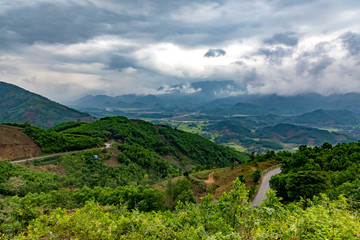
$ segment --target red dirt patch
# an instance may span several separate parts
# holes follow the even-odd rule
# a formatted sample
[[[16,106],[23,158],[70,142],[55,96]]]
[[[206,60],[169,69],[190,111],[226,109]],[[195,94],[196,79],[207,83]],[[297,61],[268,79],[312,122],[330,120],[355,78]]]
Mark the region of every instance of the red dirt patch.
[[[41,149],[25,134],[21,130],[21,128],[17,127],[4,125],[0,125],[0,161],[5,159],[9,160],[13,160],[26,157],[33,157],[38,156],[42,154]]]
[[[35,170],[45,172],[50,172],[55,173],[61,175],[66,175],[66,169],[61,165],[50,164],[42,166],[36,166],[31,162],[22,162],[18,164],[25,166],[23,167],[26,167]]]
[[[215,183],[214,176],[214,172],[211,172],[209,175],[209,176],[208,180],[204,180],[204,183],[208,185],[213,185]]]
[[[105,151],[108,153],[111,153],[111,155],[110,159],[106,160],[105,163],[110,166],[116,166],[120,165],[120,163],[118,159],[119,154],[120,152],[117,148],[109,147],[108,149],[107,147]]]

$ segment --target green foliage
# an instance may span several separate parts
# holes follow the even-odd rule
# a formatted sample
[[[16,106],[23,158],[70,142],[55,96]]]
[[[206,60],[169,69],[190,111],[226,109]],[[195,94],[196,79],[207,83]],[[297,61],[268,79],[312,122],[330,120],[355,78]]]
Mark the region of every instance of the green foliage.
[[[119,186],[154,183],[162,179],[176,176],[181,173],[178,168],[153,152],[144,149],[138,146],[121,145],[122,152],[119,154],[119,158],[128,160],[127,161],[121,160],[120,165],[112,166],[107,165],[104,161],[108,154],[104,153],[100,150],[90,150],[79,153],[75,153],[61,156],[58,164],[63,166],[65,169],[68,182],[77,187],[87,186],[92,187],[98,186],[105,187],[111,187],[113,188]],[[93,155],[98,155],[100,159],[94,159]],[[144,178],[146,174],[149,178]]]
[[[243,183],[247,183],[246,182],[244,175],[245,174],[240,174],[238,177],[239,181]]]
[[[0,231],[11,236],[19,233],[34,219],[41,215],[52,211],[59,207],[71,209],[83,207],[88,200],[96,201],[102,205],[110,205],[120,207],[126,207],[126,209],[137,209],[140,211],[157,211],[165,209],[165,195],[163,191],[158,190],[145,186],[126,186],[124,187],[118,187],[114,189],[96,187],[92,189],[85,187],[72,191],[69,189],[63,188],[56,191],[55,190],[45,193],[30,193],[21,198],[17,197],[6,198],[1,200],[0,209],[0,217],[3,221],[0,224]]]
[[[61,133],[50,130],[46,130],[32,126],[28,126],[24,128],[24,133],[30,137],[42,150],[44,152],[50,153],[51,152],[62,152],[76,150],[80,150],[98,146],[105,141],[101,138],[82,135],[68,134]]]
[[[57,189],[61,187],[66,185],[64,177],[54,174],[35,171],[25,168],[19,165],[9,163],[8,161],[0,161],[0,194],[5,195],[16,195],[23,196],[29,192],[33,193],[47,191]]]
[[[81,122],[65,122],[67,123],[63,123],[50,128],[48,129],[51,131],[60,132],[65,130],[68,129],[80,126],[85,123]]]
[[[23,234],[19,235],[15,239],[147,239],[256,239],[354,239],[360,234],[359,230],[360,220],[356,213],[348,210],[347,200],[343,197],[335,201],[330,201],[325,195],[306,201],[308,207],[304,208],[299,204],[283,205],[272,190],[267,194],[268,199],[257,208],[250,208],[247,199],[247,192],[244,185],[236,179],[233,191],[223,195],[216,203],[211,195],[204,197],[199,205],[191,204],[178,204],[175,213],[168,212],[140,212],[136,210],[128,211],[123,208],[114,206],[107,206],[103,207],[90,200],[84,207],[70,214],[64,209],[60,208],[50,214],[41,216],[34,220]]]
[[[115,139],[127,145],[137,145],[153,151],[162,156],[170,156],[184,165],[191,163],[203,165],[212,165],[221,167],[230,166],[235,162],[243,162],[249,159],[247,154],[238,152],[229,148],[217,145],[206,139],[197,135],[184,132],[179,130],[175,130],[167,126],[156,126],[148,122],[137,120],[130,120],[124,117],[107,117],[93,123],[85,124],[76,127],[64,129],[63,133],[92,136],[107,139]],[[127,161],[126,158],[121,160]]]
[[[251,176],[254,182],[257,183],[258,181],[261,177],[261,171],[258,169],[256,169],[252,174]]]
[[[157,140],[157,134],[156,130],[151,123],[136,120],[132,121],[124,117],[107,117],[99,120],[93,123],[86,124],[76,127],[67,129],[63,132],[67,133],[85,135],[107,139],[121,140],[125,143],[130,144],[136,144],[147,147],[151,147]]]
[[[168,176],[173,176],[179,174],[178,168],[173,164],[172,164],[167,160],[161,157],[156,153],[152,151],[137,145],[126,145],[122,144],[118,146],[120,151],[119,158],[119,162],[127,165],[131,163],[131,162],[135,163],[145,169],[151,170],[150,173],[154,175],[160,175],[161,178],[164,178]]]
[[[173,184],[170,180],[168,182],[166,191],[168,204],[171,208],[175,206],[175,204],[184,203],[193,203],[197,202],[190,188],[190,181],[187,179],[181,179],[179,180]]]
[[[325,143],[320,147],[308,147],[305,145],[300,146],[298,151],[294,153],[284,152],[279,152],[272,157],[282,163],[282,170],[281,174],[275,176],[271,179],[270,184],[284,200],[291,201],[302,198],[311,198],[315,195],[326,192],[332,199],[336,199],[341,194],[345,194],[351,200],[353,207],[358,206],[359,200],[356,193],[359,185],[357,184],[360,178],[360,142],[355,142],[351,143],[344,143],[333,146],[329,143]]]
[[[331,187],[328,175],[324,172],[318,171],[301,171],[294,173],[289,173],[285,175],[275,175],[271,180],[271,186],[279,191],[279,194],[284,200],[289,201],[300,200],[300,197],[307,199],[319,194],[323,192],[327,189]]]
[[[196,163],[203,165],[211,165],[213,164],[219,167],[231,166],[233,163],[238,162],[240,163],[249,159],[249,155],[235,151],[227,147],[221,146],[216,144],[197,135],[189,133],[184,132],[180,130],[175,130],[167,126],[163,126],[159,131],[168,141],[179,149],[181,153],[187,156],[191,159]]]

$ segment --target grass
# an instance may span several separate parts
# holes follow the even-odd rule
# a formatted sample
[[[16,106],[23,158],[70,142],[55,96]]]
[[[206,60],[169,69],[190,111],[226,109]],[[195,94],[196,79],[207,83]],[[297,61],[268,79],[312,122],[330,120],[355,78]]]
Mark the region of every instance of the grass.
[[[145,110],[148,108],[113,108],[113,110],[117,110],[125,112],[131,112]]]
[[[207,194],[211,194],[217,199],[225,192],[229,192],[233,187],[233,181],[241,174],[243,174],[246,181],[247,188],[249,188],[256,185],[252,179],[251,174],[257,169],[263,171],[268,168],[275,165],[280,163],[274,160],[271,160],[266,162],[261,162],[256,165],[250,165],[245,163],[237,166],[231,167],[200,171],[200,172],[191,173],[189,177],[191,184],[191,189],[198,201]],[[203,181],[208,179],[211,172],[214,172],[214,176],[215,182],[212,186],[207,186]],[[153,187],[165,190],[167,185],[167,181],[164,181],[154,185]],[[179,179],[186,178],[183,176],[174,178],[170,181],[175,182]]]
[[[230,142],[226,143],[222,144],[222,145],[230,147],[238,151],[242,152],[246,152],[247,150],[248,149],[240,145],[236,144],[232,142]]]
[[[211,172],[215,172],[214,173],[215,184],[210,188],[211,192],[214,196],[217,200],[224,192],[229,192],[233,187],[233,181],[241,174],[243,174],[246,181],[246,187],[249,188],[256,185],[251,176],[253,172],[257,169],[263,171],[272,166],[280,163],[274,160],[269,160],[271,161],[257,163],[257,166],[253,165],[243,164],[233,167],[223,168],[211,170],[208,170],[191,174],[190,177],[206,180]],[[199,198],[205,195],[210,192],[204,191],[206,192],[194,192],[195,196]],[[199,188],[193,184],[192,189],[193,191]]]
[[[220,136],[220,134],[207,131],[204,131],[203,128],[209,125],[208,123],[204,123],[204,121],[194,122],[188,123],[180,122],[176,122],[164,121],[159,123],[166,125],[169,125],[174,128],[176,127],[177,129],[181,130],[195,134],[203,136],[210,136],[210,139],[209,137],[205,137],[208,139],[214,142],[216,138]]]
[[[341,129],[333,128],[319,128],[319,130],[325,130],[329,132],[339,132],[340,130]]]

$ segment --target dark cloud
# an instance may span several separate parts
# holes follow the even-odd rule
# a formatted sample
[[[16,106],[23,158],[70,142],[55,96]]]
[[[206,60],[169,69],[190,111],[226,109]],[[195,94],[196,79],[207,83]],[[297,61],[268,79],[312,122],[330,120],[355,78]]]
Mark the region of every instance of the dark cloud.
[[[272,64],[281,65],[284,58],[292,54],[294,50],[290,49],[286,49],[281,47],[276,47],[275,49],[263,48],[258,50],[257,55],[263,55],[265,56],[267,61]]]
[[[271,45],[282,44],[288,46],[295,46],[297,45],[299,40],[295,33],[276,33],[278,34],[274,34],[272,38],[265,39],[264,42],[265,43]]]
[[[359,72],[355,65],[360,59],[350,56],[359,56],[360,47],[359,18],[360,1],[354,0],[341,2],[333,0],[323,1],[264,0],[252,1],[222,0],[184,0],[180,1],[158,0],[55,0],[22,1],[18,0],[0,0],[0,78],[15,82],[19,79],[35,89],[44,89],[42,93],[47,92],[48,86],[55,89],[57,84],[73,82],[79,85],[71,94],[79,94],[79,91],[91,91],[103,88],[107,91],[140,91],[146,88],[158,87],[164,83],[199,80],[199,78],[236,79],[247,84],[270,86],[267,91],[277,92],[279,88],[271,86],[284,84],[282,90],[296,85],[296,81],[313,81],[314,77],[323,78],[339,79],[346,64],[349,79],[359,79]],[[224,56],[223,61],[203,61],[203,56],[209,59]],[[320,44],[314,47],[320,41],[333,41],[332,45]],[[334,35],[339,32],[346,33],[335,39]],[[345,48],[337,48],[340,40]],[[37,81],[32,84],[30,80],[35,76]],[[280,82],[281,78],[292,80]],[[316,91],[322,92],[320,84]],[[68,98],[59,94],[57,98]],[[201,53],[204,49],[210,49]]]
[[[113,70],[123,70],[123,69],[131,67],[134,68],[136,67],[136,63],[134,61],[119,55],[113,55],[110,60],[108,64],[107,65],[106,69]]]
[[[323,42],[316,45],[313,51],[304,52],[302,55],[297,58],[296,71],[297,75],[309,75],[315,77],[319,75],[328,67],[336,61],[332,58],[328,56],[327,48],[329,43],[325,42]]]
[[[175,42],[184,45],[199,45],[205,42],[214,43],[222,42],[224,37],[231,35],[241,24],[212,25],[205,24],[200,26],[191,24],[183,24],[180,20],[172,19],[170,15],[183,6],[190,5],[193,1],[167,1],[163,0],[153,1],[144,1],[140,0],[128,1],[105,1],[117,7],[112,8],[98,7],[90,1],[80,2],[76,5],[76,1],[70,3],[65,1],[56,3],[46,2],[19,7],[12,9],[0,14],[0,40],[2,44],[0,47],[9,47],[16,43],[20,43],[32,45],[36,42],[40,42],[52,44],[57,43],[69,44],[83,42],[94,37],[104,35],[116,35],[131,39],[142,39],[147,42],[166,41]],[[214,1],[199,1],[205,4]],[[223,33],[218,35],[212,33]],[[209,38],[210,34],[214,36]]]
[[[210,49],[205,53],[204,57],[217,57],[224,56],[226,53],[227,52],[222,49]]]
[[[355,33],[351,32],[348,32],[342,35],[341,34],[341,38],[345,47],[346,47],[351,55],[355,55],[360,56],[360,34]]]

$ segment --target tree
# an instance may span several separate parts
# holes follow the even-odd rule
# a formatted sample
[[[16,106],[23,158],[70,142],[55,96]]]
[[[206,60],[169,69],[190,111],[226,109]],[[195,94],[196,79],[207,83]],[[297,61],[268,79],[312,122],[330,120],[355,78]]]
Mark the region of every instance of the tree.
[[[246,183],[246,181],[243,174],[240,174],[238,177],[238,179],[241,181],[239,182]]]
[[[261,177],[261,171],[258,169],[254,171],[251,176],[252,176],[254,182],[255,182],[256,184]]]

